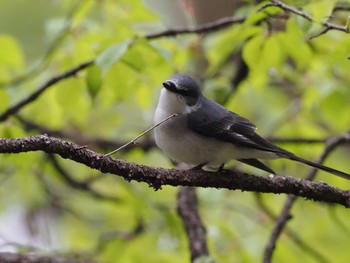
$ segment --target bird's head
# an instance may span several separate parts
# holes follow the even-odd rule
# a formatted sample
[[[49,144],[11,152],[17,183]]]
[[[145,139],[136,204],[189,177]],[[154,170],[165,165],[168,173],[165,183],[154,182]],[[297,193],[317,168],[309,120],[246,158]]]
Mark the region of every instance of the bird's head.
[[[163,83],[164,88],[171,93],[175,94],[179,98],[187,104],[185,105],[191,106],[195,104],[202,95],[199,87],[195,80],[190,77],[186,75],[180,74],[175,74]]]

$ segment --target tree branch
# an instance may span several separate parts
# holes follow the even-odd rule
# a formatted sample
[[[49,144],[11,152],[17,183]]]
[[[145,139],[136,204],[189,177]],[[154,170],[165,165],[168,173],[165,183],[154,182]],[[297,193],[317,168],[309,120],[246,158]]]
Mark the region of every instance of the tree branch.
[[[28,96],[28,97],[16,104],[8,108],[5,112],[0,115],[0,122],[4,121],[10,116],[16,113],[22,108],[36,99],[46,90],[50,87],[64,79],[66,79],[74,75],[83,69],[87,68],[93,64],[93,61],[89,61],[81,64],[61,74],[54,77],[41,86],[34,92]]]
[[[191,187],[181,187],[178,194],[177,209],[178,213],[181,218],[185,228],[188,237],[191,254],[191,261],[193,262],[200,257],[204,257],[209,255],[206,241],[206,230],[203,224],[199,215],[198,208],[198,200],[196,195],[195,188]]]
[[[222,29],[227,27],[236,23],[243,23],[246,19],[246,17],[240,17],[236,18],[232,17],[225,17],[215,21],[204,24],[194,27],[188,27],[176,29],[172,29],[166,30],[159,32],[145,35],[144,37],[151,40],[163,37],[176,36],[181,34],[200,33],[207,33]]]
[[[288,5],[280,1],[276,0],[271,0],[271,4],[268,4],[263,7],[263,9],[272,6],[278,7],[286,12],[294,13],[295,14],[302,17],[311,22],[319,23],[309,14],[304,12],[297,8]],[[336,30],[341,31],[346,33],[350,33],[346,26],[342,26],[331,23],[327,21],[324,21],[319,24],[324,25],[325,29],[321,32],[323,32],[323,34],[330,30]]]
[[[274,176],[266,177],[256,176],[235,171],[225,172],[183,171],[174,169],[154,168],[108,157],[72,143],[55,138],[48,137],[43,135],[12,139],[0,139],[0,153],[17,153],[33,151],[43,151],[47,153],[60,155],[62,158],[69,159],[105,173],[109,173],[121,176],[128,181],[134,180],[140,182],[145,182],[155,189],[160,189],[162,185],[181,186],[192,186],[218,188],[269,193],[279,193],[292,194],[316,201],[332,203],[336,203],[348,208],[350,207],[350,191],[341,190],[321,182],[315,182],[289,177]]]
[[[276,220],[274,227],[270,236],[270,238],[265,248],[263,263],[271,263],[272,256],[276,246],[276,243],[282,232],[286,226],[287,222],[292,218],[290,211],[298,196],[296,195],[289,195],[280,214]],[[331,138],[328,140],[328,144],[326,148],[322,154],[317,161],[319,163],[323,163],[328,156],[340,145],[346,142],[349,142],[350,138],[350,133],[348,133],[343,136]],[[310,181],[314,179],[317,173],[318,169],[311,169],[306,177],[306,180]]]
[[[300,236],[300,233],[296,232],[286,226],[285,231],[285,232],[290,239],[302,250],[311,257],[313,257],[316,262],[323,263],[328,263],[330,262],[329,258],[328,258],[324,255],[316,248],[315,248],[313,243],[307,242],[303,240]],[[272,220],[276,220],[278,218],[277,217],[269,208],[263,201],[260,194],[255,195],[257,203],[260,209]]]
[[[96,261],[86,260],[78,260],[60,259],[51,257],[35,255],[36,254],[20,254],[5,252],[0,252],[0,262],[5,263],[93,263]]]

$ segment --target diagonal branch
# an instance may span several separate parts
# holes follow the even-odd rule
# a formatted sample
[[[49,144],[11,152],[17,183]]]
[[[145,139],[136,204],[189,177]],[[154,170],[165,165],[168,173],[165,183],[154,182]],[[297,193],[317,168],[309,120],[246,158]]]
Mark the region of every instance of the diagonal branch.
[[[57,83],[74,75],[83,69],[87,68],[93,64],[93,61],[89,61],[81,64],[51,79],[38,88],[36,91],[31,94],[26,98],[18,103],[8,108],[5,112],[0,115],[0,122],[5,120],[10,116],[16,113],[22,108],[36,99],[45,91],[50,87]]]
[[[314,258],[316,262],[323,263],[329,263],[330,261],[324,254],[323,256],[323,251],[321,252],[319,248],[314,247],[314,244],[303,240],[300,236],[300,233],[291,229],[287,227],[286,226],[285,231],[285,232],[290,239],[302,250],[311,257],[313,257]],[[277,218],[274,213],[263,201],[260,194],[256,194],[255,198],[260,209],[272,220],[276,220]]]
[[[292,217],[290,211],[298,196],[296,195],[289,195],[279,216],[276,221],[269,240],[265,248],[263,263],[267,263],[271,262],[272,256],[275,249],[276,243],[281,234],[285,228],[287,223]],[[327,147],[317,161],[319,163],[323,163],[328,156],[340,145],[350,140],[350,133],[348,133],[343,136],[329,139]],[[306,177],[306,180],[312,181],[316,176],[318,169],[311,169]]]
[[[246,17],[237,17],[239,18],[231,17],[225,17],[215,21],[204,24],[194,27],[189,27],[174,29],[165,30],[160,32],[145,35],[144,37],[147,39],[154,39],[164,37],[175,36],[185,34],[198,33],[196,34],[204,33],[208,33],[223,29],[231,25],[238,23],[243,23],[246,19]]]
[[[156,168],[124,161],[105,156],[75,144],[55,138],[48,137],[43,135],[12,139],[0,139],[0,153],[17,153],[33,151],[43,151],[47,153],[60,155],[62,158],[69,159],[105,173],[111,173],[122,177],[128,181],[134,180],[138,182],[144,182],[156,189],[160,189],[162,185],[181,186],[195,186],[200,187],[223,188],[233,190],[251,191],[267,193],[279,193],[291,194],[317,201],[339,204],[347,208],[350,207],[350,191],[338,189],[322,182],[313,182],[296,178],[275,176],[265,177],[256,176],[235,171],[226,172],[184,171],[173,169]],[[349,138],[345,137],[341,137],[343,141],[349,142]]]

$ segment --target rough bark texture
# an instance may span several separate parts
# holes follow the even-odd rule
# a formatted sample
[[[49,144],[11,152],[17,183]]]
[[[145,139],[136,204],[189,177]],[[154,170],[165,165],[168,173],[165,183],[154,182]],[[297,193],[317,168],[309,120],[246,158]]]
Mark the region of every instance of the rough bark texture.
[[[198,200],[196,195],[195,188],[191,187],[181,187],[178,194],[177,209],[180,216],[184,225],[188,238],[189,242],[189,246],[191,254],[191,260],[193,263],[195,259],[205,256],[209,256],[206,240],[206,230],[203,224],[198,211]]]
[[[226,172],[214,172],[168,169],[150,167],[108,157],[90,150],[83,146],[43,135],[12,139],[0,139],[0,153],[17,153],[33,151],[42,151],[51,154],[57,154],[66,159],[69,159],[105,173],[109,173],[121,176],[128,181],[134,180],[140,182],[145,182],[155,189],[160,189],[162,185],[181,186],[189,186],[221,188],[236,190],[281,194],[279,193],[292,194],[316,201],[321,201],[331,203],[337,203],[348,208],[350,205],[350,191],[341,190],[331,186],[323,182],[313,182],[306,180],[289,177],[272,176],[266,177],[256,176],[235,171]]]

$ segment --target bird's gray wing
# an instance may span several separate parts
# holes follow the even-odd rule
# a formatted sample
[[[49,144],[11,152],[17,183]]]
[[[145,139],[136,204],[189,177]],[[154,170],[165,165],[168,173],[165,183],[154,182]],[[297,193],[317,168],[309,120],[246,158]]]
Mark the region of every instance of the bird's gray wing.
[[[187,117],[187,126],[192,130],[202,135],[214,138],[221,141],[229,142],[237,146],[247,147],[249,148],[272,152],[279,154],[284,155],[288,152],[274,145],[255,133],[256,129],[256,126],[243,117],[230,111],[224,107],[203,97],[202,103],[198,110],[191,112]]]

